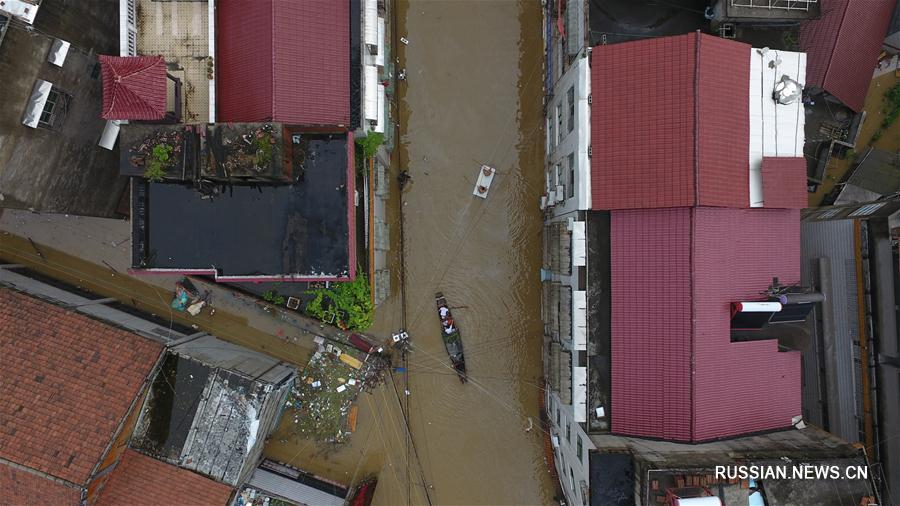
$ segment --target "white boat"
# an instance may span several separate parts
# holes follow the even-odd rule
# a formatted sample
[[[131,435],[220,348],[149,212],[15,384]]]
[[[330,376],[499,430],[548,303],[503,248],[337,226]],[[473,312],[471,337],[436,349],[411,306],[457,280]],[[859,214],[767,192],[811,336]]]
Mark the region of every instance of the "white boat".
[[[495,174],[495,169],[486,165],[481,165],[473,193],[474,196],[486,199],[493,179]]]

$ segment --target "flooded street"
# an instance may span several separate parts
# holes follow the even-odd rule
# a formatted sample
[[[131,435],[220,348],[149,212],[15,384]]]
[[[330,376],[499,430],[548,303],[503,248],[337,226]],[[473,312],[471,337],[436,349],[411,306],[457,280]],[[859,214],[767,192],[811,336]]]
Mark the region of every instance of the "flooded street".
[[[474,2],[411,2],[398,5],[398,32],[410,42],[396,47],[408,77],[400,98],[400,167],[407,169],[413,180],[402,195],[407,326],[414,347],[409,359],[410,421],[427,482],[433,485],[431,496],[435,504],[537,504],[551,500],[553,487],[544,463],[538,409],[541,368],[541,336],[539,278],[541,216],[538,207],[542,176],[541,86],[542,82],[541,8],[539,2],[488,1]],[[440,325],[434,302],[434,292],[444,292],[462,332],[470,382],[462,386],[452,371],[440,338]],[[471,195],[480,163],[494,166],[498,172],[486,201]]]

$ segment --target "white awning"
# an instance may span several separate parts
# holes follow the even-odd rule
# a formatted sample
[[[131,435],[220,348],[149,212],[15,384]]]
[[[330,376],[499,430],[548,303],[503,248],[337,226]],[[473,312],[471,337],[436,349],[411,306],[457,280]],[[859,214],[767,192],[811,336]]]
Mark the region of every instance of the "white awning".
[[[578,350],[587,350],[587,308],[586,291],[581,290],[577,290],[572,292],[572,317],[573,333],[572,337],[573,343],[573,347]]]
[[[66,58],[68,51],[70,47],[70,43],[61,39],[55,39],[51,47],[47,61],[57,66],[62,67]]]
[[[571,223],[572,239],[572,266],[586,266],[586,241],[585,222],[581,221],[574,221]]]
[[[98,145],[108,150],[112,150],[119,134],[121,121],[119,120],[107,120]]]
[[[13,17],[17,18],[29,24],[33,23],[39,8],[40,1],[32,0],[4,0],[0,6],[0,12],[6,13]]]
[[[380,133],[384,133],[385,129],[385,109],[386,95],[385,86],[379,83],[377,86],[378,91],[377,94],[377,122],[374,130]]]
[[[375,66],[367,65],[364,68],[364,102],[363,106],[364,110],[364,115],[366,120],[378,120],[377,112],[378,100],[378,70]]]
[[[36,128],[52,88],[52,83],[38,79],[35,83],[32,93],[27,103],[23,119],[23,124],[32,128]]]
[[[385,24],[385,19],[382,17],[378,17],[377,24],[377,35],[378,43],[377,54],[375,57],[375,64],[382,67],[385,65],[385,35],[386,31]]]
[[[377,21],[378,17],[377,4],[377,0],[364,0],[363,4],[364,14],[363,40],[366,45],[378,46],[378,40]]]

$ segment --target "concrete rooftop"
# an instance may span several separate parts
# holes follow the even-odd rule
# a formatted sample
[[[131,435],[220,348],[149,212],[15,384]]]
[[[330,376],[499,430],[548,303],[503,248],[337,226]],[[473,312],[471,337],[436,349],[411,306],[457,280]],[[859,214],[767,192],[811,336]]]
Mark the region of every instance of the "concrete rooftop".
[[[209,115],[210,78],[213,74],[212,59],[210,55],[208,5],[207,1],[195,1],[189,2],[169,1],[137,0],[137,54],[142,55],[161,55],[165,57],[171,75],[181,80],[183,101],[182,123],[204,123],[214,121]]]

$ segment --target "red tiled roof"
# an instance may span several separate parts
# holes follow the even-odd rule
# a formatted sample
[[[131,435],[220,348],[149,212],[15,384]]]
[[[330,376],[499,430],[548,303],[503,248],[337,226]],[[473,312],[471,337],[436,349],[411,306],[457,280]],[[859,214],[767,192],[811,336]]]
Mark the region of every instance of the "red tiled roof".
[[[800,31],[800,47],[808,55],[806,84],[824,89],[855,111],[862,111],[868,90],[896,0],[821,0],[821,18],[802,23]]]
[[[0,354],[4,359],[0,374],[0,421],[0,457],[76,484],[86,484],[92,469],[99,461],[161,352],[162,346],[137,335],[115,328],[74,312],[9,289],[0,289]]]
[[[308,125],[347,125],[350,120],[350,46],[350,1],[308,0],[300,2],[272,0],[231,0],[217,5],[217,105],[219,120],[236,122],[271,121]]]
[[[232,493],[232,488],[190,471],[166,463],[144,455],[131,449],[127,449],[118,465],[101,491],[97,502],[98,506],[108,505],[113,506],[144,503],[148,501],[158,505],[170,505],[182,504],[200,506],[215,505],[224,506],[228,501]]]
[[[699,205],[745,207],[749,206],[749,112],[746,98],[749,94],[750,46],[716,37],[694,33],[685,35],[594,47],[592,54],[592,208],[597,209],[659,208]]]
[[[166,115],[167,82],[165,61],[162,56],[150,56],[120,57],[100,55],[99,60],[102,65],[103,95],[102,118],[107,119],[132,120],[160,120]]]
[[[0,464],[0,489],[3,493],[3,504],[14,505],[76,505],[80,503],[81,493],[80,489],[47,479],[31,472],[14,468],[4,464]]]
[[[612,429],[614,433],[694,442],[786,427],[800,411],[800,354],[795,352],[779,353],[775,341],[730,342],[730,302],[748,298],[757,299],[775,276],[787,284],[799,281],[799,211],[775,209],[727,209],[702,207],[691,208],[612,211],[611,215],[612,349]]]
[[[802,209],[808,207],[808,201],[806,192],[807,176],[807,167],[805,157],[764,157],[761,166],[763,187],[764,207],[769,208],[781,208]]]

